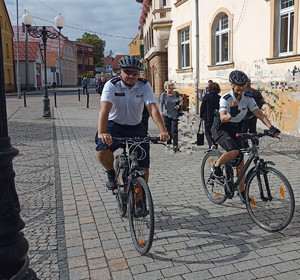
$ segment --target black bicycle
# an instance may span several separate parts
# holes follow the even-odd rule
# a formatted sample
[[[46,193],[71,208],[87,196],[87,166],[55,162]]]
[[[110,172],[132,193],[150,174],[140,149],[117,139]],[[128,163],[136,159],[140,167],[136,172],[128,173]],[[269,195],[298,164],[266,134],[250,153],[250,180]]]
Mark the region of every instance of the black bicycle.
[[[140,254],[146,254],[150,249],[152,245],[154,234],[154,208],[151,193],[147,183],[145,180],[145,171],[139,167],[138,160],[143,159],[146,155],[145,151],[142,146],[143,143],[147,143],[164,144],[159,142],[157,137],[133,138],[123,137],[114,139],[122,144],[122,152],[115,157],[115,165],[117,189],[114,192],[116,199],[119,213],[123,218],[128,210],[129,225],[132,239],[135,247]],[[140,151],[138,156],[138,150]]]
[[[240,133],[236,135],[242,137],[246,140],[251,140],[252,146],[246,149],[241,149],[237,158],[231,162],[221,166],[224,175],[224,179],[218,179],[213,176],[211,168],[222,154],[216,149],[209,150],[204,157],[201,166],[201,174],[202,184],[206,194],[213,203],[220,204],[224,203],[227,198],[232,199],[237,191],[241,197],[238,186],[247,171],[245,184],[246,199],[245,203],[248,212],[253,221],[260,227],[265,230],[271,232],[276,232],[281,230],[288,226],[292,219],[295,209],[295,201],[292,188],[286,177],[280,172],[268,165],[276,165],[271,161],[265,161],[259,157],[258,151],[259,147],[259,138],[266,136],[275,137],[271,134],[268,129],[261,133],[252,134],[248,133]],[[249,156],[238,178],[234,182],[234,175],[233,168],[239,165],[245,153]],[[254,161],[254,166],[247,172],[249,166]]]

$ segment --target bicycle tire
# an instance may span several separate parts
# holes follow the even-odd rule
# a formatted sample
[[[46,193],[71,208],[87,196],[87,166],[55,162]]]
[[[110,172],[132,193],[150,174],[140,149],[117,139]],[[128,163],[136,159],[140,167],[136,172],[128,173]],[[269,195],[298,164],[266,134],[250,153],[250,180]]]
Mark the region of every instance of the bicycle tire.
[[[295,200],[292,188],[286,177],[280,172],[278,170],[271,167],[265,167],[260,173],[259,178],[254,170],[251,174],[250,173],[246,182],[246,193],[249,199],[246,200],[247,211],[254,222],[261,228],[269,232],[277,232],[282,230],[288,226],[293,217],[295,209]],[[270,188],[271,198],[267,200],[263,198],[268,196],[266,188],[266,181]],[[261,181],[263,196],[261,194],[259,187],[259,181]]]
[[[132,239],[135,247],[138,252],[142,255],[146,254],[150,249],[152,245],[153,241],[154,233],[154,208],[151,193],[147,183],[144,178],[139,177],[134,180],[133,187],[130,191],[128,207],[128,214],[130,230]],[[135,203],[136,193],[135,191],[138,185],[139,187],[140,185],[143,196],[143,208],[147,214],[144,216],[137,217],[136,213],[136,201]]]
[[[121,166],[120,168],[120,163],[118,159],[118,157],[116,157],[115,164],[116,179],[117,189],[117,193],[115,193],[115,195],[117,203],[117,210],[121,217],[123,217],[126,215],[127,209],[125,194],[125,190],[123,185],[120,185],[120,171],[122,168]]]
[[[201,175],[202,185],[207,196],[213,203],[218,204],[222,204],[226,201],[227,197],[225,193],[224,183],[222,183],[217,179],[213,177],[211,169],[212,167],[221,155],[222,155],[220,151],[213,149],[207,152],[202,161],[201,168]],[[221,169],[224,169],[223,165]]]

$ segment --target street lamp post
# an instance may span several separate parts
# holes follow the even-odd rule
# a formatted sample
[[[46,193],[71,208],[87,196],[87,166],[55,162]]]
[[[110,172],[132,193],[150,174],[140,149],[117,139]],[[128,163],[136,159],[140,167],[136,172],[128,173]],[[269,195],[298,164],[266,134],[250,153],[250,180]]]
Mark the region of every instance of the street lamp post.
[[[62,78],[61,63],[61,42],[60,37],[61,39],[60,35],[58,38],[59,42],[58,60],[59,64],[58,62],[59,66],[59,85],[62,86]]]
[[[29,76],[28,74],[29,68],[29,60],[28,43],[28,26],[25,26],[26,35],[25,38],[25,71],[26,87],[26,91],[29,91],[29,84],[28,80]]]
[[[12,147],[8,133],[7,117],[5,91],[3,65],[3,53],[2,46],[1,25],[0,28],[0,184],[1,182],[0,189],[0,279],[36,279],[36,275],[33,270],[29,269],[29,259],[27,255],[28,249],[28,242],[21,231],[26,226],[20,215],[20,205],[14,182],[15,173],[13,169],[12,160],[19,152],[16,148]]]
[[[44,47],[44,76],[45,85],[44,89],[43,110],[43,117],[51,117],[50,105],[50,101],[48,93],[47,78],[47,70],[46,49],[46,43],[48,38],[53,39],[55,39],[60,36],[61,32],[61,30],[63,27],[65,23],[65,21],[61,14],[57,15],[54,20],[56,25],[59,30],[59,32],[53,32],[49,30],[48,31],[44,25],[41,29],[35,28],[37,27],[31,28],[31,26],[33,22],[33,18],[29,11],[26,11],[24,15],[22,17],[23,22],[28,28],[28,33],[33,37],[38,38],[42,38],[43,43]]]

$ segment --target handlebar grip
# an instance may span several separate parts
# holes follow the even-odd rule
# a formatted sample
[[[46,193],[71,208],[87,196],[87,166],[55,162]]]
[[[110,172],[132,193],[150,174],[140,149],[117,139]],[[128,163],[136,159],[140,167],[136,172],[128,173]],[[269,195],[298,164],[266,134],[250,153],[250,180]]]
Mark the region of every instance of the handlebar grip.
[[[158,144],[159,139],[156,137],[150,137],[150,141],[155,144]]]

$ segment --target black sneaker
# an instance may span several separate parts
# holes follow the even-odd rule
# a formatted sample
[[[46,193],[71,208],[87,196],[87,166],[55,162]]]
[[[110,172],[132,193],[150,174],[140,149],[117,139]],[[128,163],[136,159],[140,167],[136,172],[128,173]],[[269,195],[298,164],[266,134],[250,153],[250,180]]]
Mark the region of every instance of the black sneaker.
[[[212,166],[211,171],[212,171],[215,178],[221,178],[225,177],[223,175],[223,173],[220,167],[218,167]]]
[[[149,212],[146,208],[146,207],[143,203],[141,199],[140,201],[136,202],[136,204],[134,216],[135,218],[146,217],[149,213]]]
[[[180,151],[178,147],[174,146],[173,149],[174,154],[175,153]]]
[[[117,186],[115,180],[115,170],[109,170],[111,171],[106,171],[107,175],[107,177],[106,186],[108,190],[113,190],[117,188]]]

